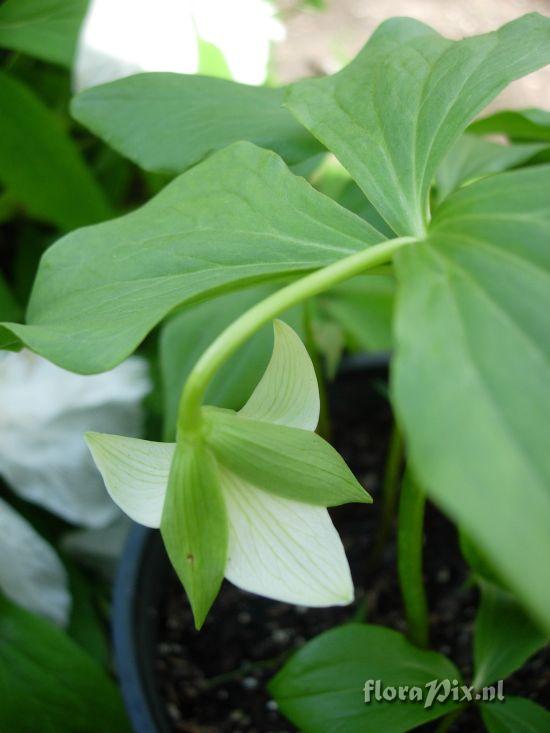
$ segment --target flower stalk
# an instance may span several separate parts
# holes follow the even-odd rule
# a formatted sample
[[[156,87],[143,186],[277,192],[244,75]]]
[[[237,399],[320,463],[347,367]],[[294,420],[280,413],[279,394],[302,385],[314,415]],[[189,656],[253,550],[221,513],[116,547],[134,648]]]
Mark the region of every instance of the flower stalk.
[[[178,431],[181,435],[198,433],[202,425],[201,407],[207,387],[218,370],[231,356],[235,351],[263,326],[291,307],[365,271],[390,262],[394,254],[403,247],[416,241],[414,237],[402,237],[385,241],[339,260],[300,279],[283,288],[254,306],[225,329],[201,356],[190,373],[181,395],[178,416]]]
[[[424,518],[426,498],[423,491],[414,480],[409,470],[407,470],[402,483],[399,507],[398,530],[398,571],[408,630],[408,636],[411,642],[420,647],[427,647],[429,631],[428,622],[428,611],[422,571],[423,538],[424,534]]]

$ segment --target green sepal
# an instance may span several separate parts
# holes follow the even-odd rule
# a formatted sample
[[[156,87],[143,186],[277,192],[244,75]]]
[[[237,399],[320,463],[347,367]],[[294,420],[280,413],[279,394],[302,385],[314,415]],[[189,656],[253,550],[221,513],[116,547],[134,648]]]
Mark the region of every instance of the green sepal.
[[[309,504],[330,507],[352,502],[371,503],[372,499],[359,483],[336,450],[314,432],[246,418],[232,412],[209,407],[204,410],[207,427],[207,441],[220,463],[245,480],[264,490],[282,497]]]
[[[210,451],[202,444],[178,443],[172,461],[161,523],[161,533],[171,562],[186,591],[192,608],[196,628],[200,629],[213,602],[218,594],[224,575],[227,557],[228,537],[228,524],[225,504],[221,490],[215,459]]]

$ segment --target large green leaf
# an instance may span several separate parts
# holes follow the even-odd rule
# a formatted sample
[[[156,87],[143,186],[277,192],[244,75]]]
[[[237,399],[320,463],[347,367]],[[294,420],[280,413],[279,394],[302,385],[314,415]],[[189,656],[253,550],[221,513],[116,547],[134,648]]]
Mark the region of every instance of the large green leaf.
[[[130,730],[119,694],[114,684],[98,664],[61,631],[50,623],[21,609],[0,596],[0,726],[1,731],[17,731],[21,733],[97,733],[101,731],[118,731],[126,733]]]
[[[533,141],[550,141],[550,110],[532,109],[502,111],[476,121],[470,125],[469,132],[477,134],[503,134],[512,140]]]
[[[73,142],[64,132],[55,117],[27,87],[7,74],[0,72],[0,180],[20,202],[36,217],[53,223],[63,229],[70,229],[107,218],[110,212],[102,193]]]
[[[510,82],[550,62],[550,18],[532,14],[512,22],[495,32],[455,42],[445,39],[423,23],[407,18],[392,19],[381,25],[355,60],[335,76],[300,82],[291,88],[287,104],[302,123],[337,156],[388,223],[397,234],[424,234],[428,212],[428,192],[438,164],[473,117]]]
[[[222,492],[216,463],[209,449],[201,445],[178,445],[175,449],[170,471],[161,522],[162,537],[171,562],[184,586],[192,607],[196,628],[201,627],[208,612],[219,591],[224,574],[227,559],[228,539],[228,523],[225,502]]]
[[[481,711],[483,719],[489,733],[547,733],[550,729],[550,713],[541,706],[530,700],[519,697],[508,697],[503,703],[481,704]]]
[[[194,364],[215,338],[239,316],[258,302],[274,292],[275,287],[271,282],[248,289],[227,293],[221,296],[187,308],[166,323],[161,332],[160,345],[160,362],[163,385],[165,439],[173,440],[179,400],[183,386]],[[205,396],[205,402],[210,405],[232,409],[241,409],[261,377],[269,360],[273,341],[272,328],[270,323],[248,340],[218,372],[210,385]],[[300,333],[302,319],[302,308],[297,308],[281,317]]]
[[[550,344],[548,315],[550,311],[550,166],[542,166],[494,176],[469,186],[451,196],[436,213],[427,242],[400,251],[396,259],[400,291],[397,304],[396,329],[397,352],[392,372],[393,399],[406,435],[413,468],[429,494],[465,528],[499,574],[545,628],[550,630],[550,533],[550,456],[547,427],[550,410]]]
[[[438,653],[422,650],[414,646],[399,633],[387,628],[369,625],[350,624],[321,634],[295,654],[271,682],[269,688],[282,711],[303,733],[402,733],[443,715],[457,707],[456,703],[446,702],[427,707],[417,700],[412,702],[395,700],[391,703],[372,699],[365,703],[365,684],[369,681],[381,680],[384,687],[420,687],[426,703],[427,685],[434,680],[460,680],[460,673],[448,659]]]
[[[79,29],[88,4],[88,0],[7,0],[0,7],[0,46],[19,51],[44,60],[70,67],[73,59]]]
[[[50,248],[42,260],[27,313],[28,326],[10,324],[10,329],[37,352],[68,369],[86,373],[108,369],[126,357],[164,316],[180,304],[285,274],[299,274],[321,267],[383,239],[370,225],[311,188],[304,179],[292,175],[278,156],[247,143],[238,143],[209,157],[205,162],[179,177],[140,210],[116,220],[73,232]]]
[[[522,665],[527,659],[545,644],[546,638],[532,622],[510,594],[487,581],[480,581],[481,596],[480,605],[475,623],[474,646],[474,685],[478,688],[491,684],[498,680],[506,678]]]
[[[72,104],[72,113],[74,117],[113,147],[146,170],[170,173],[181,173],[210,153],[237,141],[246,140],[278,153],[291,165],[317,154],[323,148],[292,116],[283,106],[285,88],[254,87],[218,78],[170,73],[147,73],[133,76],[86,90],[75,97]]]

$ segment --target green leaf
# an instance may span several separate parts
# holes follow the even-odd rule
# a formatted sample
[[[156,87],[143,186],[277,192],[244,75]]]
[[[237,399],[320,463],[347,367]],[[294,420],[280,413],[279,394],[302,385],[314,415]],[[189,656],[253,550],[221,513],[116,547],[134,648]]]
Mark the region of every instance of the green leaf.
[[[201,445],[177,445],[172,462],[161,522],[161,533],[170,559],[185,589],[192,607],[196,628],[200,629],[213,602],[218,594],[223,578],[227,559],[228,527],[225,503],[222,495],[215,461],[210,451]]]
[[[0,46],[25,53],[43,60],[71,67],[79,31],[89,0],[7,0],[0,7]]]
[[[106,636],[106,630],[98,613],[93,585],[73,563],[64,558],[69,575],[70,588],[72,599],[71,613],[67,630],[68,635],[75,641],[94,659],[103,667],[107,667],[110,660],[110,652]]]
[[[479,135],[490,134],[503,134],[512,140],[535,141],[550,141],[550,111],[535,108],[516,111],[502,111],[476,121],[469,126],[468,131]]]
[[[239,143],[215,154],[170,184],[139,211],[109,222],[74,232],[56,243],[43,257],[28,309],[26,326],[10,324],[9,328],[36,352],[70,370],[87,373],[109,369],[129,355],[149,331],[176,306],[264,280],[311,271],[382,240],[383,236],[363,221],[314,190],[304,179],[292,175],[278,156],[247,143]]]
[[[341,205],[365,219],[371,225],[386,236],[391,238],[395,235],[374,207],[338,160],[332,155],[325,155],[323,160],[318,169],[311,173],[311,181],[316,189],[335,200]]]
[[[489,581],[492,584],[496,585],[502,589],[507,590],[501,579],[496,572],[492,564],[487,557],[472,540],[470,536],[460,527],[459,534],[460,549],[463,556],[470,568],[480,579]]]
[[[402,733],[443,715],[457,707],[456,702],[435,703],[427,709],[420,701],[377,702],[372,693],[370,702],[365,702],[365,683],[369,680],[381,680],[384,687],[403,686],[420,688],[426,701],[427,685],[433,680],[460,680],[460,673],[450,661],[438,653],[418,649],[397,632],[387,628],[369,625],[350,624],[323,633],[298,651],[269,684],[269,689],[283,714],[298,728],[305,733],[333,733],[340,731],[349,733]]]
[[[489,582],[480,581],[481,599],[475,624],[474,643],[474,686],[478,689],[509,676],[546,643],[546,638],[527,616],[511,595]]]
[[[391,19],[381,25],[355,60],[335,76],[303,81],[291,87],[287,103],[299,120],[330,150],[336,155],[394,231],[398,234],[424,235],[429,189],[439,163],[474,116],[510,82],[550,62],[550,19],[533,13],[510,23],[495,32],[459,41],[447,40],[422,23],[408,18]]]
[[[550,554],[550,454],[547,443],[547,423],[550,412],[550,341],[548,337],[548,314],[550,310],[550,199],[550,166],[541,166],[495,176],[471,185],[452,195],[436,213],[427,242],[401,250],[396,259],[400,292],[397,303],[396,330],[397,351],[392,370],[393,400],[406,435],[412,466],[429,495],[464,528],[501,577],[545,629],[550,630],[550,565],[545,561]]]
[[[282,497],[310,504],[328,507],[351,502],[371,503],[372,499],[357,481],[339,454],[318,435],[310,431],[247,418],[237,414],[215,408],[206,408],[204,412],[209,426],[207,441],[221,464],[253,485]]]
[[[0,730],[5,731],[17,731],[21,733],[96,733],[100,731],[131,732],[118,691],[99,665],[62,632],[50,623],[19,608],[0,595],[0,697],[2,701],[0,708]]]
[[[392,324],[395,290],[395,278],[390,275],[373,275],[355,277],[328,291],[319,297],[319,307],[341,325],[347,337],[351,349],[355,351],[381,351],[390,350],[392,346]]]
[[[176,174],[184,171],[213,151],[221,149],[234,142],[245,140],[275,151],[291,166],[313,156],[323,148],[292,116],[283,106],[286,89],[250,86],[223,79],[171,73],[147,73],[133,76],[87,90],[74,97],[71,109],[73,116],[115,149],[146,170]]]
[[[472,135],[463,135],[445,157],[437,171],[436,177],[437,195],[439,201],[443,200],[453,191],[463,184],[488,175],[501,172],[528,162],[538,153],[549,148],[543,144],[524,144],[504,145],[491,142],[478,138]]]
[[[50,222],[66,230],[108,218],[110,212],[100,189],[92,177],[74,143],[64,132],[54,116],[26,86],[0,71],[0,180],[33,216]]]
[[[507,697],[503,703],[481,704],[481,712],[483,721],[489,733],[547,733],[550,728],[550,713],[539,705],[532,701],[521,697]]]
[[[389,238],[393,238],[395,234],[382,217],[373,205],[365,196],[363,192],[353,180],[349,180],[343,187],[336,199],[341,205],[360,216],[379,231]]]
[[[198,358],[218,335],[239,316],[255,304],[275,291],[275,286],[270,283],[230,293],[187,308],[165,324],[160,336],[160,359],[164,396],[164,435],[167,440],[173,439],[180,394],[187,377]],[[218,371],[205,396],[206,404],[233,409],[241,409],[259,380],[269,360],[272,343],[272,328],[269,324],[254,336]],[[300,332],[301,318],[301,309],[294,309],[281,317]]]

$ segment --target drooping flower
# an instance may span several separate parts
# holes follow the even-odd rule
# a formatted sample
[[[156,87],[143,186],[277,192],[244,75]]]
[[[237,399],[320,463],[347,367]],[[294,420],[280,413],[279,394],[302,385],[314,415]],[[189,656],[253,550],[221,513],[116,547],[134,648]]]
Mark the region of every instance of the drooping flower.
[[[199,627],[218,591],[223,576],[242,589],[274,599],[309,606],[345,605],[353,601],[353,585],[343,546],[326,507],[352,501],[367,502],[371,500],[334,449],[314,433],[319,417],[319,392],[313,365],[300,339],[290,327],[277,320],[273,356],[253,394],[240,412],[203,407],[205,433],[193,440],[169,444],[88,432],[87,442],[112,498],[133,520],[150,527],[160,527],[172,561],[189,595]]]
[[[96,85],[141,72],[154,71],[196,73],[200,66],[201,41],[211,44],[221,53],[231,75],[235,80],[252,84],[261,84],[266,78],[271,41],[284,37],[284,28],[274,17],[274,7],[266,0],[143,0],[91,0],[81,31],[76,54],[74,73],[74,86],[77,91]]]

